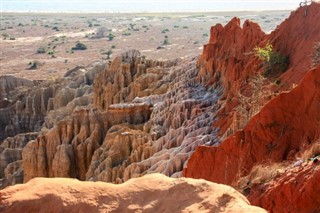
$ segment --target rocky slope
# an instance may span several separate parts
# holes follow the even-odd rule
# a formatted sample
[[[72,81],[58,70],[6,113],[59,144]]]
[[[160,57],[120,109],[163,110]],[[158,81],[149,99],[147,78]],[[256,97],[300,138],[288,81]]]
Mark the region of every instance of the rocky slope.
[[[237,132],[228,138],[218,147],[199,147],[189,161],[187,169],[185,169],[185,175],[189,177],[204,178],[215,182],[222,183],[231,184],[240,177],[248,174],[254,165],[268,161],[275,162],[280,162],[286,160],[292,160],[298,152],[304,150],[305,146],[316,142],[320,135],[320,125],[319,127],[320,115],[319,106],[320,100],[320,67],[309,71],[301,83],[290,92],[281,94],[266,104],[259,113],[252,118],[243,130]],[[225,162],[223,165],[219,162]]]
[[[29,212],[51,212],[185,212],[208,212],[208,209],[213,212],[267,212],[259,207],[251,206],[244,196],[230,187],[209,182],[202,180],[195,180],[182,178],[178,179],[169,178],[163,175],[157,174],[152,174],[129,181],[123,184],[117,185],[99,182],[94,183],[90,182],[82,182],[72,179],[55,178],[55,179],[36,178],[23,185],[17,185],[6,189],[1,192],[0,199],[0,211],[9,213],[26,211]]]

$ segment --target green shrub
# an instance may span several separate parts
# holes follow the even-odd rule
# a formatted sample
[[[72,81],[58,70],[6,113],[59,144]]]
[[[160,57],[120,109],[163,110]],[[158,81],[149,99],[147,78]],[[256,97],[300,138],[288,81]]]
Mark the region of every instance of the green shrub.
[[[283,72],[287,69],[288,65],[288,57],[281,54],[273,50],[273,45],[268,42],[265,47],[255,47],[253,51],[256,56],[260,58],[259,59],[263,61],[263,65],[267,68],[264,74],[266,76],[272,76]]]
[[[55,50],[50,50],[46,53],[49,55],[54,55],[55,54]]]
[[[87,48],[88,47],[84,44],[80,42],[77,42],[75,47],[72,47],[72,50],[86,50]]]
[[[112,41],[116,36],[114,34],[110,33],[109,33],[108,37],[109,41]]]

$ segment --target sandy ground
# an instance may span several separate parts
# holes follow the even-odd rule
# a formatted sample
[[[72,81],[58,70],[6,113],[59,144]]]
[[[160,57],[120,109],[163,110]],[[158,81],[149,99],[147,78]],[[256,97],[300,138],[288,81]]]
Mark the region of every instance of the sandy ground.
[[[88,65],[94,61],[107,58],[106,51],[112,50],[113,56],[131,48],[138,49],[149,58],[158,59],[171,59],[179,57],[186,58],[196,56],[201,53],[203,44],[207,43],[211,26],[217,23],[225,24],[235,16],[240,17],[242,21],[248,18],[259,23],[264,31],[269,32],[289,15],[289,11],[270,11],[267,12],[210,13],[200,14],[195,13],[179,14],[170,13],[166,14],[31,14],[15,14],[5,13],[1,14],[0,39],[0,75],[10,74],[31,79],[53,79],[61,76],[68,70],[78,65]],[[88,50],[71,51],[71,49],[79,41],[86,45]],[[36,70],[28,70],[29,63],[36,61],[40,62]],[[100,28],[105,28],[104,38],[96,38],[96,33]],[[42,54],[37,53],[38,47],[44,47],[47,52]],[[110,41],[107,36],[112,33],[115,37]],[[167,38],[168,45],[162,45]]]
[[[98,182],[83,182],[74,179],[60,178],[36,178],[31,180],[25,184],[20,184],[6,188],[0,192],[0,212],[63,212],[133,212],[137,213],[142,212],[212,212],[253,212],[257,213],[266,211],[258,207],[251,206],[245,197],[234,189],[225,185],[213,183],[203,180],[199,180],[182,178],[178,179],[174,178],[170,178],[160,174],[151,174],[138,178],[132,179],[122,184],[117,185],[108,183]]]

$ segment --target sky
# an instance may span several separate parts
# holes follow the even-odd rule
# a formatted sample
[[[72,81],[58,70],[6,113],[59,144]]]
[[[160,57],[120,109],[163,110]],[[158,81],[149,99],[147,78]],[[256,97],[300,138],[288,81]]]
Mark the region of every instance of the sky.
[[[301,0],[197,0],[121,0],[64,0],[0,0],[0,11],[3,12],[79,12],[87,13],[94,12],[109,12],[113,13],[122,12],[196,12],[234,11],[245,11],[278,10],[292,10],[298,7]]]

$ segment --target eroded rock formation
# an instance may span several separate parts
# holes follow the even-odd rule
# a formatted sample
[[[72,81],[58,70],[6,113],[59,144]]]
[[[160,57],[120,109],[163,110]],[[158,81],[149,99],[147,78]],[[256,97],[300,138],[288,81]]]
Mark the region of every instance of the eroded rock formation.
[[[0,179],[2,179],[1,188],[11,183],[23,183],[22,150],[29,141],[34,140],[41,130],[43,135],[49,129],[53,127],[57,122],[70,115],[75,108],[83,106],[87,106],[91,104],[93,99],[92,94],[93,90],[92,86],[94,77],[105,68],[105,63],[101,62],[96,62],[86,67],[78,67],[67,72],[63,78],[52,81],[45,81],[39,82],[16,78],[12,76],[6,76],[2,77],[0,82],[1,88],[2,103],[7,102],[1,105],[0,114],[0,132],[1,160]],[[9,136],[15,136],[12,138],[6,138]],[[1,140],[6,137],[5,141]]]
[[[12,185],[23,182],[23,178],[22,157],[22,150],[26,144],[30,141],[35,139],[38,135],[38,133],[23,133],[25,134],[20,134],[13,137],[9,137],[4,140],[0,146],[0,188],[4,188],[5,186]]]
[[[35,89],[24,83],[15,83],[26,88],[17,96],[11,97],[14,90],[9,85],[1,88],[3,99],[1,113],[5,118],[0,124],[3,128],[2,137],[28,131],[37,131],[38,136],[26,144],[22,152],[22,162],[20,144],[17,151],[10,149],[9,142],[4,142],[1,151],[1,172],[8,184],[21,181],[22,165],[24,170],[24,180],[35,184],[44,182],[40,179],[30,180],[37,177],[72,177],[80,180],[101,181],[117,183],[129,182],[119,186],[107,185],[119,191],[124,186],[147,179],[148,174],[157,172],[172,177],[185,176],[238,186],[240,180],[254,176],[253,169],[268,163],[291,164],[306,147],[312,145],[320,136],[320,66],[311,69],[311,61],[308,57],[314,51],[313,46],[320,38],[320,4],[313,3],[294,11],[288,19],[269,35],[265,34],[256,23],[245,21],[241,28],[239,19],[233,18],[225,27],[219,24],[211,28],[211,36],[200,57],[187,60],[157,61],[147,59],[136,50],[128,51],[117,57],[107,65],[103,64],[94,65],[90,68],[78,67],[66,73],[65,77],[54,82],[41,82]],[[319,199],[310,199],[319,192],[319,187],[312,187],[319,175],[319,167],[317,163],[310,163],[297,170],[291,168],[282,170],[265,183],[253,184],[246,183],[246,194],[252,202],[266,208],[272,212],[277,212],[286,205],[289,212],[310,211],[318,211]],[[273,45],[274,51],[290,58],[286,72],[264,78],[263,83],[270,93],[251,116],[243,127],[233,128],[237,108],[241,103],[240,97],[250,97],[254,88],[250,81],[251,76],[261,76],[266,68],[258,57],[252,52],[255,47],[261,47],[269,42]],[[143,203],[139,203],[131,208],[142,210]],[[128,180],[146,175],[145,179]],[[85,199],[83,205],[89,205]],[[297,200],[305,202],[300,205]],[[10,205],[8,198],[5,202]],[[306,197],[301,199],[300,194]]]
[[[110,66],[98,75],[94,83],[94,104],[97,108],[80,109],[73,112],[71,116],[57,123],[55,127],[29,143],[23,151],[25,182],[34,177],[75,177],[81,180],[89,180],[114,182],[121,183],[133,177],[138,177],[148,173],[160,172],[169,176],[179,177],[186,161],[198,145],[219,143],[212,125],[215,117],[214,107],[219,94],[219,90],[206,89],[203,85],[197,82],[197,71],[194,60],[183,65],[178,60],[158,62],[145,59],[138,51],[132,50],[114,59]]]

